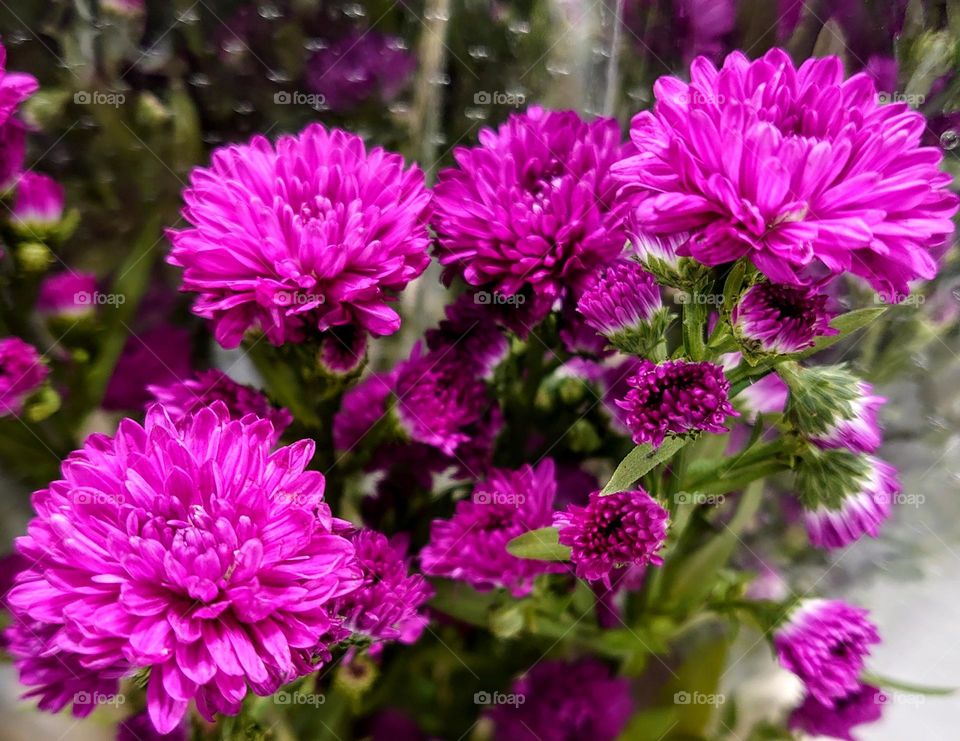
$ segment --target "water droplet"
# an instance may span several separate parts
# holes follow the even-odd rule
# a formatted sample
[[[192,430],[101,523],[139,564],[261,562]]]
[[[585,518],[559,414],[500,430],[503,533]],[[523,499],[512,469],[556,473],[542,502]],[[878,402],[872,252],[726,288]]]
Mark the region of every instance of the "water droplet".
[[[468,47],[468,55],[474,59],[487,59],[490,55],[489,50],[486,46],[480,45],[476,45]]]
[[[525,21],[516,20],[510,22],[508,26],[508,31],[514,34],[521,35],[525,35],[530,33],[530,24]]]
[[[195,73],[188,78],[188,84],[189,84],[195,87],[208,87],[211,85],[211,81],[209,77],[202,73]]]
[[[402,102],[394,102],[389,107],[389,112],[395,116],[407,116],[411,110],[409,104]]]
[[[360,3],[352,3],[344,6],[342,13],[349,18],[363,18],[366,14],[366,9]]]
[[[438,146],[444,146],[447,142],[447,138],[442,134],[437,133],[428,137],[428,142],[433,145]]]
[[[177,22],[187,25],[191,25],[200,21],[200,16],[195,7],[191,7],[186,10],[177,13],[175,17]]]
[[[30,41],[31,37],[29,33],[21,29],[17,29],[8,35],[6,39],[7,45],[13,46],[17,46]]]
[[[276,5],[272,3],[263,3],[258,8],[258,13],[260,17],[266,20],[271,21],[279,19],[282,17],[282,13]]]
[[[486,108],[482,107],[470,107],[464,110],[465,117],[471,120],[485,120],[488,116],[488,112]]]
[[[285,83],[290,81],[290,76],[282,70],[269,70],[266,76],[269,81],[276,83]]]
[[[442,11],[430,11],[424,14],[425,20],[434,20],[442,22],[447,22],[449,19],[449,14]]]
[[[954,300],[960,303],[960,286],[951,289],[951,295]]]
[[[247,101],[241,101],[236,104],[233,109],[237,114],[244,115],[249,115],[255,111],[255,107],[251,102]]]
[[[244,52],[247,48],[243,41],[235,37],[231,37],[231,38],[224,40],[221,45],[223,51],[228,54],[239,54]]]
[[[943,417],[937,416],[927,416],[926,421],[931,428],[935,430],[942,431],[949,428],[948,422]]]
[[[951,150],[957,147],[960,142],[960,135],[955,129],[948,129],[941,134],[940,139],[940,144],[943,149],[947,150]]]
[[[313,52],[320,51],[328,47],[328,43],[325,39],[319,38],[310,38],[305,41],[304,46],[305,50]]]
[[[432,85],[449,85],[451,81],[450,76],[444,73],[437,73],[429,78],[429,83]]]
[[[570,70],[568,66],[555,63],[557,62],[551,62],[546,65],[546,71],[553,76],[570,76]]]

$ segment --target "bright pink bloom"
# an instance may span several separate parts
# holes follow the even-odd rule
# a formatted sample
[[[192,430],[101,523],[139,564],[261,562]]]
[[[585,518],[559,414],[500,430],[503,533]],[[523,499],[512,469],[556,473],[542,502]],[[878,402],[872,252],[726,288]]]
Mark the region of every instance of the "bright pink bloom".
[[[25,400],[43,383],[49,373],[49,369],[36,349],[16,336],[0,339],[0,417],[20,414]]]
[[[807,282],[813,272],[854,273],[895,301],[909,293],[908,280],[934,277],[959,201],[948,189],[953,178],[937,169],[943,153],[919,146],[926,119],[903,104],[880,105],[871,76],[859,73],[844,82],[840,58],[809,59],[798,70],[784,50],[774,49],[752,63],[739,51],[728,56],[719,72],[705,57],[691,63],[691,83],[663,76],[655,85],[656,106],[633,118],[631,136],[638,153],[617,164],[613,171],[625,186],[622,195],[632,202],[634,229],[659,235],[692,234],[682,252],[712,266],[747,257],[774,282],[796,284]]]
[[[61,220],[64,210],[65,199],[63,187],[50,177],[38,173],[26,172],[17,181],[12,213],[15,222],[29,229],[47,227],[55,225]]]
[[[246,330],[259,326],[274,345],[304,342],[310,334],[348,326],[364,334],[389,335],[399,330],[400,318],[387,302],[427,267],[429,237],[426,226],[430,197],[418,167],[405,168],[401,157],[378,148],[367,150],[361,138],[338,129],[329,131],[314,123],[298,135],[280,137],[275,146],[259,135],[246,144],[226,146],[214,152],[210,168],[196,168],[183,195],[186,205],[182,214],[192,227],[169,233],[174,246],[167,261],[184,269],[182,290],[198,292],[193,312],[213,321],[216,338],[225,348],[238,346]]]
[[[45,277],[41,283],[37,300],[37,312],[45,316],[52,317],[63,317],[75,319],[95,313],[94,301],[97,289],[97,280],[95,275],[87,272],[66,271]]]

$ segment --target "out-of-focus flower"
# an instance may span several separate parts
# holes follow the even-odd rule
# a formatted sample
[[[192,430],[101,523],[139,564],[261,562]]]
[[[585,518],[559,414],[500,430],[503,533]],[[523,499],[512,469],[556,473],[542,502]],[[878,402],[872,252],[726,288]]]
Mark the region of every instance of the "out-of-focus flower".
[[[17,337],[12,336],[0,339],[0,417],[18,415],[22,412],[25,400],[40,388],[49,373],[49,369],[36,348]]]
[[[26,127],[19,119],[11,118],[0,125],[0,193],[12,190],[23,168],[26,150]]]
[[[155,401],[163,405],[168,415],[175,421],[188,421],[200,409],[218,400],[224,402],[232,419],[240,419],[250,414],[269,421],[272,425],[276,436],[275,444],[294,419],[288,409],[275,407],[263,393],[254,388],[237,383],[220,370],[212,369],[196,374],[192,377],[166,385],[150,385],[146,387]]]
[[[707,362],[669,361],[659,364],[642,359],[637,365],[635,374],[627,379],[629,390],[623,398],[616,401],[617,405],[626,412],[625,422],[636,444],[650,443],[657,448],[668,434],[679,435],[694,431],[725,432],[726,417],[738,415],[728,400],[729,384],[720,366]]]
[[[744,346],[753,352],[784,354],[798,352],[813,346],[817,336],[837,335],[838,331],[829,326],[834,314],[827,310],[828,295],[818,293],[813,287],[801,287],[762,282],[750,287],[732,309],[732,322],[734,329]]]
[[[881,526],[889,516],[895,500],[902,490],[896,469],[885,461],[869,455],[857,455],[841,449],[814,456],[805,456],[798,468],[796,485],[799,497],[804,507],[804,521],[809,539],[814,546],[830,549],[843,547],[866,535],[877,537]]]
[[[559,530],[559,542],[571,548],[571,561],[576,566],[577,576],[588,581],[602,580],[609,588],[611,572],[618,566],[633,565],[661,564],[662,560],[657,554],[666,538],[668,515],[666,510],[643,490],[612,493],[604,496],[598,490],[592,493],[586,506],[571,505],[554,516],[554,524]]]
[[[663,334],[668,313],[663,308],[659,288],[652,274],[648,273],[636,261],[620,259],[600,269],[595,280],[581,295],[577,304],[577,311],[584,316],[586,323],[608,338],[614,346],[630,354],[640,354],[649,347],[660,341]]]
[[[94,315],[96,308],[94,302],[97,290],[97,280],[95,274],[69,270],[45,277],[40,284],[36,306],[38,313],[47,318],[61,318],[77,320]]]
[[[307,62],[306,81],[310,90],[323,96],[323,104],[336,112],[346,112],[369,100],[375,99],[381,102],[389,102],[401,91],[416,67],[416,58],[408,50],[403,39],[369,30],[349,34],[313,53]]]
[[[304,342],[308,336],[348,325],[361,334],[388,335],[398,331],[401,317],[386,303],[427,267],[429,237],[426,226],[430,197],[418,167],[405,168],[401,157],[378,148],[367,150],[360,136],[312,124],[297,136],[281,136],[275,146],[259,135],[246,144],[223,147],[214,152],[210,168],[196,168],[183,195],[186,205],[182,214],[192,227],[168,232],[174,246],[167,261],[184,269],[182,290],[198,292],[193,312],[213,322],[216,339],[226,347],[238,346],[246,330],[259,326],[273,345]]]
[[[359,588],[339,600],[335,612],[346,619],[346,626],[356,633],[382,640],[394,640],[411,645],[418,640],[429,620],[422,609],[434,592],[421,574],[409,574],[405,542],[398,540],[392,543],[382,534],[369,530],[359,530],[351,539],[356,550],[357,560],[362,572],[362,583]]]
[[[684,64],[701,55],[716,59],[724,52],[726,36],[735,29],[736,13],[736,0],[670,0],[665,3],[658,0],[641,0],[624,5],[624,21],[631,36],[643,53],[653,55],[657,60],[668,59],[675,55],[678,47],[682,50]],[[655,24],[647,23],[652,18]]]
[[[145,10],[145,4],[144,0],[101,0],[100,7],[103,11],[111,12],[122,17],[136,18],[144,14]]]
[[[788,721],[788,725],[791,730],[798,730],[815,737],[826,737],[843,741],[857,741],[852,734],[852,729],[857,726],[876,722],[881,718],[886,696],[879,688],[869,685],[861,685],[858,689],[843,697],[826,704],[821,702],[814,695],[809,695],[802,704],[793,711]]]
[[[447,267],[447,278],[461,274],[468,284],[489,289],[490,303],[521,296],[538,309],[530,319],[534,325],[567,290],[576,290],[592,271],[618,256],[626,243],[621,216],[615,210],[615,189],[609,168],[623,153],[617,123],[611,118],[585,123],[573,112],[549,112],[533,106],[524,113],[513,115],[498,129],[481,131],[479,147],[457,149],[454,156],[459,167],[442,170],[435,188],[436,206],[434,225],[439,237],[437,252],[440,262]]]
[[[552,459],[544,459],[535,469],[527,465],[515,471],[493,470],[486,481],[476,483],[471,500],[458,501],[455,513],[450,520],[437,519],[432,522],[429,544],[419,553],[422,567],[425,574],[466,581],[477,589],[506,588],[517,597],[530,593],[535,578],[541,574],[565,572],[565,565],[515,557],[506,550],[507,543],[515,537],[529,531],[550,525],[556,489],[554,465]]]
[[[784,50],[774,49],[752,63],[741,52],[730,54],[719,71],[704,57],[693,62],[690,83],[664,76],[655,84],[656,106],[633,119],[631,133],[637,152],[612,168],[625,187],[620,194],[632,203],[634,223],[656,236],[690,232],[682,251],[711,266],[747,257],[773,282],[795,284],[807,283],[818,273],[859,275],[892,301],[909,294],[909,280],[934,277],[959,201],[948,189],[952,178],[938,169],[942,153],[919,145],[926,121],[904,104],[881,104],[870,76],[861,74],[844,81],[841,61],[835,57],[807,60],[798,70]]]
[[[878,411],[886,401],[885,397],[873,395],[873,385],[863,381],[859,381],[859,394],[850,401],[849,411],[842,412],[834,416],[828,423],[824,431],[811,435],[809,439],[821,448],[828,449],[844,448],[854,452],[874,453],[882,443],[883,435],[878,419]]]
[[[168,734],[160,734],[154,728],[146,711],[142,711],[135,715],[125,718],[118,723],[116,741],[188,741],[189,737],[187,722],[182,722]]]
[[[17,182],[12,210],[13,226],[27,233],[45,231],[57,225],[63,216],[65,199],[63,187],[49,176],[27,171],[21,175]]]
[[[633,710],[629,682],[625,679],[612,676],[608,668],[595,659],[584,659],[576,662],[542,661],[513,683],[510,693],[524,701],[511,704],[498,704],[489,712],[496,726],[496,739],[506,741],[564,741],[568,739],[590,739],[594,741],[614,741],[623,730]]]
[[[788,387],[776,373],[770,373],[744,389],[736,398],[748,421],[754,421],[759,414],[778,414],[784,412],[789,392]]]
[[[47,652],[14,649],[23,682],[40,685],[35,692],[58,692],[52,710],[73,701],[34,670],[38,663],[50,661],[53,653],[91,671],[151,668],[146,704],[155,730],[167,734],[179,725],[192,699],[208,721],[217,713],[237,714],[248,689],[266,697],[283,684],[314,670],[332,642],[346,635],[330,612],[335,600],[360,586],[353,544],[339,533],[348,524],[335,520],[323,500],[323,474],[305,469],[313,454],[313,442],[305,440],[271,452],[275,432],[268,421],[248,417],[234,421],[222,401],[198,411],[187,425],[174,423],[159,404],[149,409],[144,426],[125,418],[114,437],[94,434],[62,464],[62,478],[33,496],[36,516],[16,546],[32,565],[21,574],[8,599],[16,621],[36,620],[50,633]]]
[[[378,422],[387,419],[388,412],[387,403],[393,391],[395,372],[385,374],[372,373],[344,394],[340,409],[334,418],[333,433],[335,448],[339,451],[350,451],[359,444]]]
[[[188,330],[168,324],[163,324],[151,329],[133,334],[128,339],[108,384],[102,405],[104,409],[115,411],[141,409],[152,400],[148,385],[168,385],[188,377],[191,373],[191,336]]]
[[[791,591],[783,575],[776,569],[765,563],[759,563],[759,574],[751,582],[744,595],[750,600],[762,600],[781,601],[789,597]]]
[[[6,49],[0,43],[0,189],[6,189],[13,185],[15,178],[21,173],[24,158],[26,129],[21,121],[15,117],[18,107],[38,89],[38,81],[29,74],[6,71]]]
[[[440,322],[438,327],[427,331],[425,336],[428,348],[439,355],[452,352],[476,365],[482,376],[487,377],[508,352],[508,341],[484,304],[478,303],[475,295],[465,293],[445,308],[445,319]]]
[[[864,667],[864,660],[870,651],[870,646],[881,641],[875,625],[867,619],[867,611],[840,601],[815,599],[802,602],[789,617],[788,621],[776,630],[773,640],[781,665],[799,677],[804,683],[808,694],[824,705],[828,705],[860,689],[859,676]]]

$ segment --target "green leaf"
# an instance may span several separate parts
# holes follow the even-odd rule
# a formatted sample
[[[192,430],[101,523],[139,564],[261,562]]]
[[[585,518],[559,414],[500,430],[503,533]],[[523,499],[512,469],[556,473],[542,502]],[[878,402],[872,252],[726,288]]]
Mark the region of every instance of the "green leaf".
[[[877,319],[887,310],[886,306],[859,309],[849,312],[836,317],[831,321],[830,326],[838,331],[838,334],[830,336],[822,336],[816,339],[815,346],[806,351],[789,356],[792,360],[806,358],[829,347],[870,324]]]
[[[913,684],[893,679],[869,672],[864,672],[861,678],[864,683],[880,687],[884,689],[894,690],[906,693],[930,696],[945,696],[953,694],[957,691],[957,688],[951,687],[933,687]]]
[[[604,495],[616,492],[628,490],[631,485],[655,467],[668,460],[692,439],[685,437],[675,437],[667,440],[658,448],[654,449],[648,444],[638,446],[622,460],[601,493]]]
[[[566,546],[560,545],[558,540],[559,534],[558,529],[554,527],[547,527],[527,532],[511,540],[507,545],[508,552],[515,557],[534,560],[557,561],[568,561],[570,557],[570,549]]]

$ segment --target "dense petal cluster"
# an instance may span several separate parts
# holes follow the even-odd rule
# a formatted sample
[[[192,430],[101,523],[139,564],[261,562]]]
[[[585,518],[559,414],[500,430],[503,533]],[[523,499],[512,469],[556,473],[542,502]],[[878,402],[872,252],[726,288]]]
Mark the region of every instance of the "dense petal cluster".
[[[656,447],[662,443],[667,434],[682,434],[693,431],[726,432],[725,418],[738,415],[728,400],[729,383],[720,366],[707,362],[669,361],[659,364],[642,359],[637,365],[636,373],[627,379],[629,390],[624,398],[616,400],[617,405],[626,412],[625,422],[637,445],[649,443]]]
[[[64,190],[62,186],[50,177],[39,173],[27,172],[21,175],[17,182],[13,206],[11,210],[15,225],[19,225],[28,230],[39,229],[57,224],[63,216],[65,201]]]
[[[512,704],[498,704],[490,713],[496,727],[495,737],[500,741],[573,741],[584,739],[595,741],[614,741],[623,730],[633,710],[629,683],[626,679],[615,677],[605,665],[594,659],[584,659],[576,662],[542,661],[513,683],[510,693],[523,701]]]
[[[690,84],[673,77],[661,77],[655,85],[656,104],[652,112],[641,112],[632,120],[631,137],[638,153],[613,167],[633,208],[634,228],[660,235],[688,232],[692,235],[683,250],[705,264],[715,265],[747,257],[772,281],[799,285],[818,272],[857,274],[894,301],[909,293],[908,280],[933,277],[959,201],[948,189],[952,177],[938,170],[942,152],[919,146],[926,120],[903,103],[880,105],[872,78],[862,73],[844,81],[842,61],[836,57],[806,60],[798,70],[784,50],[774,49],[754,62],[738,51],[729,55],[720,70],[704,57],[692,62]]]
[[[38,89],[38,81],[29,74],[6,71],[6,49],[0,43],[0,190],[5,190],[11,187],[20,174],[23,167],[26,139],[26,128],[16,115],[18,107]]]
[[[306,65],[306,81],[309,88],[322,97],[321,105],[339,112],[348,111],[371,99],[388,102],[400,92],[416,66],[416,60],[400,37],[384,35],[370,29],[346,35],[312,54]]]
[[[49,370],[36,348],[17,337],[12,336],[0,339],[0,417],[20,414],[27,397],[39,388],[48,375]]]
[[[826,309],[828,297],[813,288],[761,282],[748,289],[733,308],[731,320],[735,331],[751,350],[763,352],[783,354],[798,352],[813,346],[817,337],[835,335],[839,332],[829,326],[834,314]]]
[[[168,385],[149,385],[148,389],[157,403],[163,404],[168,415],[175,421],[188,421],[199,409],[216,401],[223,402],[232,418],[238,420],[250,414],[269,421],[274,429],[275,443],[294,420],[288,409],[274,407],[263,393],[252,387],[237,383],[217,368],[198,373],[190,378],[178,381]]]
[[[401,540],[392,543],[382,534],[369,530],[359,530],[351,539],[356,550],[357,560],[362,572],[361,586],[338,602],[336,613],[345,617],[347,626],[354,632],[376,639],[396,640],[406,644],[415,643],[429,621],[422,609],[434,592],[421,574],[409,574],[406,553],[406,543]]]
[[[815,737],[826,737],[843,741],[855,741],[851,731],[856,726],[875,722],[881,718],[886,696],[879,688],[869,685],[864,685],[844,697],[827,704],[823,703],[810,694],[799,707],[794,710],[789,719],[788,725],[791,730],[798,730]]]
[[[863,471],[854,479],[851,488],[837,504],[824,502],[817,507],[804,510],[804,522],[810,542],[817,547],[831,549],[844,547],[866,535],[877,537],[881,527],[890,515],[895,499],[901,492],[901,485],[895,468],[887,462],[872,456],[863,456],[858,462]]]
[[[651,563],[658,565],[663,561],[657,554],[666,539],[668,512],[644,490],[619,492],[603,495],[598,490],[592,493],[586,506],[571,505],[554,517],[554,524],[559,528],[559,542],[571,548],[571,561],[576,567],[577,576],[590,581],[602,580],[609,587],[611,572],[617,567],[627,565],[644,566]]]
[[[614,119],[600,119],[587,124],[574,112],[549,112],[533,106],[521,114],[512,115],[499,129],[481,131],[479,147],[457,149],[454,154],[458,167],[442,170],[435,189],[436,209],[433,223],[439,237],[438,256],[450,275],[462,276],[471,286],[484,286],[502,296],[524,295],[542,313],[569,288],[578,286],[589,273],[618,256],[626,242],[621,216],[615,208],[615,187],[609,167],[622,156],[620,133]]]
[[[398,330],[401,318],[386,302],[426,269],[429,238],[426,225],[430,200],[419,168],[405,168],[401,157],[378,148],[367,150],[360,136],[312,124],[297,136],[283,136],[274,145],[260,135],[248,142],[215,150],[210,167],[194,169],[185,196],[184,218],[192,227],[169,233],[174,247],[167,261],[184,269],[182,289],[199,293],[194,305],[195,314],[213,320],[216,339],[227,348],[237,346],[246,330],[259,325],[273,345],[303,341],[308,334],[345,326],[376,335],[390,335]]]
[[[872,385],[866,382],[858,381],[859,395],[850,402],[849,411],[834,416],[824,432],[811,435],[809,439],[821,448],[828,449],[838,449],[843,448],[854,452],[873,453],[882,445],[883,434],[878,419],[879,410],[886,401],[885,397],[874,395]]]
[[[431,526],[430,541],[420,554],[422,568],[425,574],[466,581],[478,589],[506,588],[519,597],[530,592],[535,578],[541,574],[565,571],[564,565],[514,557],[505,548],[509,541],[525,532],[550,525],[556,492],[555,469],[552,459],[546,459],[534,468],[526,465],[516,471],[494,470],[485,481],[477,483],[471,499],[460,501],[452,518],[434,520]]]
[[[236,714],[248,690],[269,696],[282,684],[313,670],[326,654],[327,644],[345,634],[330,611],[336,599],[359,587],[361,577],[351,542],[337,532],[343,527],[322,500],[325,480],[320,472],[305,470],[314,452],[311,440],[271,451],[274,430],[269,422],[250,416],[235,421],[222,401],[197,411],[188,424],[176,424],[159,405],[149,408],[144,426],[125,418],[114,437],[94,434],[62,464],[62,478],[34,495],[35,518],[16,545],[33,566],[21,574],[8,599],[16,621],[40,623],[46,633],[46,651],[14,650],[24,683],[39,685],[35,693],[59,692],[40,669],[54,654],[92,672],[151,669],[146,701],[153,725],[162,733],[176,728],[192,699],[203,716],[211,720],[215,713]],[[60,692],[51,703],[53,710],[71,700]]]
[[[596,279],[581,295],[577,304],[577,311],[584,316],[587,324],[603,334],[609,336],[625,331],[634,331],[653,320],[656,313],[662,309],[660,292],[654,277],[633,260],[621,259],[601,268]]]
[[[95,310],[95,298],[97,287],[96,276],[91,273],[70,270],[47,276],[42,281],[39,288],[36,309],[42,316],[76,319],[93,314]]]
[[[802,680],[809,695],[826,706],[860,689],[859,676],[864,667],[864,658],[869,654],[870,646],[881,641],[876,628],[867,618],[867,611],[839,600],[806,600],[794,611],[787,622],[775,632],[774,642],[781,665]]]

